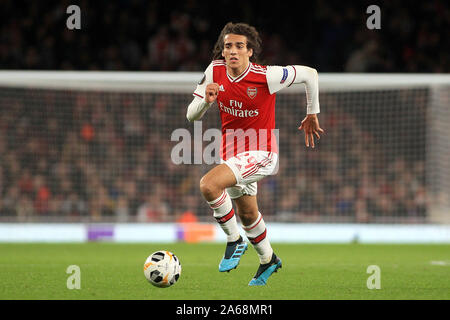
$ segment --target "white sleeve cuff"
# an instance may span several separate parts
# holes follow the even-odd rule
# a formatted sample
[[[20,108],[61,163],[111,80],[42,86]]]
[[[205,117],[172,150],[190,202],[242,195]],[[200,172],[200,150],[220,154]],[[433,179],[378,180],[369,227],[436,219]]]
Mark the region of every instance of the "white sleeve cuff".
[[[192,121],[199,120],[209,108],[212,104],[213,103],[210,103],[206,102],[204,98],[202,99],[195,95],[193,100],[188,107],[186,116],[189,121]]]

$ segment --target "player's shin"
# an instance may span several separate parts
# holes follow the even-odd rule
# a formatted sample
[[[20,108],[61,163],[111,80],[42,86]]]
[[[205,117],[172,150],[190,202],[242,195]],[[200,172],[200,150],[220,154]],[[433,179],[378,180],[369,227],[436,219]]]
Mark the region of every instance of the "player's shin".
[[[255,222],[248,226],[242,225],[247,237],[252,244],[256,251],[259,257],[261,264],[269,263],[272,257],[273,250],[267,237],[267,230],[263,219],[261,213],[258,212],[258,217]]]
[[[215,200],[208,203],[214,212],[214,217],[221,227],[227,236],[227,242],[233,242],[238,240],[240,236],[238,225],[236,219],[235,213],[233,208],[231,199],[226,191],[223,191],[220,197]]]

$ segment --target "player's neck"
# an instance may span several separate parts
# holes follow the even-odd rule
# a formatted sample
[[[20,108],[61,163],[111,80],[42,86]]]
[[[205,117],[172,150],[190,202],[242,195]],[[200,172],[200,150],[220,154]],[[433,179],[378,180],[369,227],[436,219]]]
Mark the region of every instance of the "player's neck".
[[[227,66],[227,70],[228,74],[232,77],[235,78],[239,76],[244,73],[249,66],[250,62],[247,63],[237,68],[232,68],[229,66]]]

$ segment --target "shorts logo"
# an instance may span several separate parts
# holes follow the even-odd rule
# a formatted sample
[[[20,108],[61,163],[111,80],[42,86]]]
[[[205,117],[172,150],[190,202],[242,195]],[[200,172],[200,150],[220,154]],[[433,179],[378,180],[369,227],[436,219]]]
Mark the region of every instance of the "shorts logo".
[[[257,93],[257,88],[255,87],[248,87],[247,90],[247,95],[252,99],[254,99],[256,97]]]
[[[285,68],[283,68],[283,73],[282,80],[281,78],[280,84],[283,84],[286,80],[288,76],[288,70]]]

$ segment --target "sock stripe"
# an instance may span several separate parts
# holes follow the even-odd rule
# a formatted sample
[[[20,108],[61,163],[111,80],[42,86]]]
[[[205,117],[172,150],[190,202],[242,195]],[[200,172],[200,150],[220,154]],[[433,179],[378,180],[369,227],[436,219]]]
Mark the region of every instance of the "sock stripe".
[[[258,237],[250,238],[248,236],[249,241],[254,245],[257,244],[266,238],[267,230],[266,228],[264,231],[264,232],[257,236]]]
[[[262,215],[260,214],[259,220],[257,222],[254,226],[250,227],[244,227],[243,225],[243,229],[246,231],[249,231],[253,229],[260,223],[262,219]]]
[[[219,200],[215,203],[214,204],[210,204],[210,207],[213,209],[217,209],[219,207],[226,201],[227,193],[224,191],[221,196]]]
[[[222,224],[226,222],[231,219],[234,215],[235,214],[234,209],[230,209],[232,210],[227,214],[221,217],[215,217],[216,221],[220,224]]]

